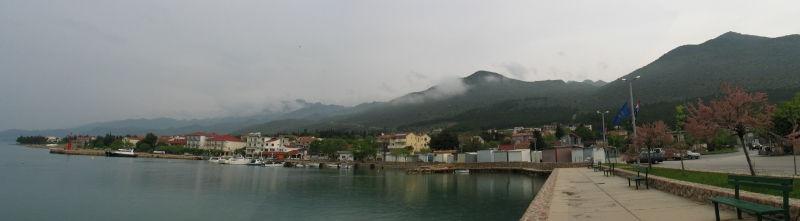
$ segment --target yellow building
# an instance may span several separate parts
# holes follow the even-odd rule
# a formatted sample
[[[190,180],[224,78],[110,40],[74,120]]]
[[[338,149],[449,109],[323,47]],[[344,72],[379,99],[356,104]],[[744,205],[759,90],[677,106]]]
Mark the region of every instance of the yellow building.
[[[415,153],[419,151],[424,148],[429,148],[430,138],[428,135],[420,133],[395,133],[393,134],[378,136],[377,141],[388,147],[389,151],[395,149],[404,148],[408,146],[412,147]]]

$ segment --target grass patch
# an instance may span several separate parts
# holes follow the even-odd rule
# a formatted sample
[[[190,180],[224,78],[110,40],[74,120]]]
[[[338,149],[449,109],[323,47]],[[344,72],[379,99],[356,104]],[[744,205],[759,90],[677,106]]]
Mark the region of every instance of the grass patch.
[[[692,171],[685,171],[685,176],[682,174],[680,169],[653,167],[649,174],[672,179],[715,186],[725,188],[734,189],[734,185],[727,184],[727,174]],[[745,186],[740,186],[740,189],[743,190],[756,193],[760,193],[770,195],[781,196],[782,192],[775,190],[749,187]],[[793,185],[793,189],[789,194],[790,198],[800,199],[800,179],[794,177]],[[635,165],[623,164],[616,164],[615,167],[635,172]]]
[[[733,153],[738,152],[738,150],[736,149],[724,149],[720,150],[711,151],[703,152],[699,153],[702,155],[712,155],[716,154]]]

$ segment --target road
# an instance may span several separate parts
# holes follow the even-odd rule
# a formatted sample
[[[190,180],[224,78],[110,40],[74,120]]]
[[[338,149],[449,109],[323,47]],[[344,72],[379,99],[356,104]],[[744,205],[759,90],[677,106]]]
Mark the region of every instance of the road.
[[[712,155],[703,155],[700,159],[684,160],[684,167],[689,170],[710,171],[729,173],[749,173],[749,169],[747,165],[745,156],[740,147],[738,152]],[[756,151],[750,151],[751,160],[754,162],[756,173],[760,175],[767,175],[790,176],[798,174],[795,165],[794,157],[792,155],[776,156],[768,156],[758,155]],[[674,168],[681,169],[681,162],[679,161],[665,161],[654,165],[655,167]]]

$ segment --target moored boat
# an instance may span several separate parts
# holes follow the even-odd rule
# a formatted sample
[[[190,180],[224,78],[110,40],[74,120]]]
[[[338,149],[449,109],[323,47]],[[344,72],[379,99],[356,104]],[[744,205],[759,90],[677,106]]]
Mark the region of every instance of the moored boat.
[[[210,157],[208,160],[208,162],[217,163],[219,163],[219,160],[222,158],[218,157]]]
[[[264,162],[263,166],[268,167],[278,167],[283,166],[283,164],[279,162],[269,161],[265,162]]]
[[[454,173],[469,173],[469,170],[467,169],[457,169],[459,170],[454,170]]]
[[[262,166],[263,162],[259,159],[253,159],[246,165],[249,166]]]
[[[111,157],[132,157],[134,158],[139,156],[133,152],[135,151],[132,149],[119,149],[116,151],[112,151],[114,152],[107,151],[105,152],[106,156]]]
[[[231,158],[227,160],[224,164],[237,165],[247,165],[251,161],[245,158],[240,155],[240,156],[231,157]]]

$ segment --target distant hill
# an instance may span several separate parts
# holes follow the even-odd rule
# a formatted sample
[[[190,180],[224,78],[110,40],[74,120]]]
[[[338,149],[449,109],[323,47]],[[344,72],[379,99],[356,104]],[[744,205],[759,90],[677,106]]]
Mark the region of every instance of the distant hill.
[[[641,78],[632,83],[635,99],[647,103],[685,100],[698,97],[712,95],[718,92],[720,83],[724,81],[742,87],[747,91],[761,91],[785,87],[787,93],[794,94],[800,85],[800,35],[792,35],[775,38],[769,38],[729,32],[698,45],[684,45],[670,51],[651,63],[621,78],[630,78],[641,75]],[[599,89],[583,106],[589,107],[618,108],[624,102],[629,100],[629,87],[627,82],[614,81]]]
[[[411,93],[387,102],[364,103],[354,107],[298,101],[304,108],[266,115],[182,121],[165,118],[129,120],[90,124],[77,128],[63,130],[33,131],[12,130],[0,132],[0,140],[14,139],[21,135],[58,135],[70,132],[85,133],[142,134],[147,131],[163,134],[180,134],[198,131],[239,134],[256,131],[271,133],[328,129],[394,131],[425,131],[436,128],[448,128],[455,131],[477,130],[536,125],[558,122],[567,124],[580,123],[600,125],[601,117],[595,111],[602,110],[611,112],[605,116],[607,125],[622,104],[630,101],[628,83],[617,80],[610,82],[586,80],[582,82],[554,80],[533,82],[514,80],[493,72],[478,71],[464,78],[432,87],[424,91]],[[635,102],[640,99],[643,107],[636,124],[657,120],[665,120],[669,124],[674,124],[675,106],[701,98],[709,100],[715,97],[721,82],[725,81],[745,88],[746,92],[767,92],[772,102],[791,99],[800,89],[800,35],[792,35],[775,38],[769,38],[729,32],[698,45],[686,45],[673,49],[651,63],[620,78],[642,77],[632,83]]]
[[[607,83],[586,81],[565,83],[561,81],[524,82],[509,79],[495,73],[480,71],[463,79],[470,89],[462,94],[440,99],[428,99],[423,102],[410,105],[381,106],[339,121],[345,123],[356,123],[363,126],[373,126],[403,130],[421,130],[439,127],[449,127],[455,130],[468,130],[509,127],[513,125],[538,125],[550,122],[601,124],[598,110],[608,110],[612,114],[607,116],[607,124],[623,103],[630,100],[628,83],[620,80]],[[800,35],[792,35],[775,38],[760,37],[729,32],[699,45],[685,45],[672,50],[653,62],[623,77],[627,78],[642,76],[633,83],[634,99],[642,101],[642,113],[637,121],[640,123],[662,119],[674,125],[675,106],[702,98],[709,100],[715,97],[722,81],[741,86],[748,92],[768,92],[772,102],[789,99],[800,90]],[[425,91],[409,94],[396,100],[432,93],[435,87]]]

